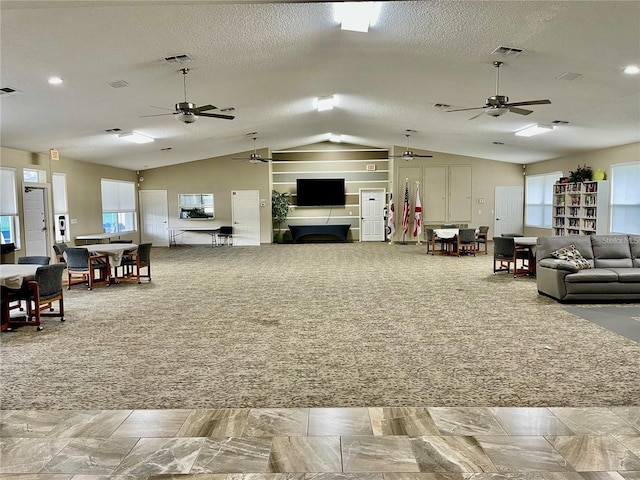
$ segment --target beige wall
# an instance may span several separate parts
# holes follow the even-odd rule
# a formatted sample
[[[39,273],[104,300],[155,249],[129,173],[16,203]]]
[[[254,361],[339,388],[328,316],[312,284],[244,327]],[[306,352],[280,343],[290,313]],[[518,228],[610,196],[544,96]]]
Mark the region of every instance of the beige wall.
[[[253,164],[248,161],[234,160],[229,156],[200,160],[182,164],[140,171],[145,180],[140,183],[140,190],[166,190],[168,199],[169,225],[174,227],[185,226],[213,226],[232,225],[231,191],[236,190],[259,190],[259,199],[265,199],[265,206],[260,208],[260,243],[271,243],[271,208],[270,163]],[[215,219],[210,221],[206,220],[187,220],[178,218],[178,194],[213,193],[214,199]],[[182,236],[181,241],[188,244],[206,244],[211,242],[209,235],[190,232]],[[268,151],[265,149],[256,151],[264,157],[268,157]],[[233,155],[247,158],[252,151]]]
[[[575,170],[577,166],[588,165],[594,170],[599,169],[604,170],[607,180],[610,177],[611,165],[621,163],[640,161],[640,142],[627,145],[619,146],[600,150],[596,150],[531,164],[527,165],[526,169],[527,175],[531,175],[562,171],[564,176],[569,176],[570,171]],[[552,235],[552,229],[543,229],[539,228],[525,227],[524,234],[529,236],[547,236]]]
[[[77,161],[62,157],[59,161],[50,161],[48,155],[1,147],[1,165],[16,168],[16,186],[21,192],[23,173],[23,168],[29,168],[47,171],[47,182],[51,183],[51,172],[66,174],[68,203],[70,219],[76,219],[77,223],[68,225],[72,239],[79,235],[103,232],[102,223],[101,183],[102,178],[131,181],[137,180],[135,172],[128,170],[101,165]],[[22,195],[18,194],[18,212],[23,212]],[[137,232],[123,237],[139,241],[139,234]],[[20,222],[20,237],[24,240],[23,222]],[[53,223],[53,212],[51,208],[49,221]],[[24,251],[24,244],[20,250]]]

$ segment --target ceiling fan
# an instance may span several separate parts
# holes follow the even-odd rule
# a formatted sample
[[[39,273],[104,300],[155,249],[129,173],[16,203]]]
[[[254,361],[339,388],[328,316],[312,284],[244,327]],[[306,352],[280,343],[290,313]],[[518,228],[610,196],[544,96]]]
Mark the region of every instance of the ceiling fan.
[[[256,164],[263,162],[266,163],[273,159],[269,158],[265,158],[258,154],[256,150],[256,146],[257,132],[251,132],[245,136],[249,136],[253,139],[254,147],[254,152],[248,157],[233,157],[232,160],[247,160],[251,163]]]
[[[171,113],[152,115],[146,115],[142,117],[149,117],[167,115],[174,115],[176,119],[186,124],[194,123],[198,117],[204,117],[217,118],[229,120],[232,120],[236,117],[220,113],[204,113],[213,110],[217,110],[219,109],[211,104],[199,107],[194,104],[187,101],[186,82],[186,77],[189,72],[189,68],[183,68],[179,71],[183,74],[184,102],[175,103],[175,111]],[[231,107],[220,110],[222,112],[236,110]]]
[[[470,118],[470,120],[478,117],[484,113],[493,117],[498,117],[510,112],[522,115],[528,115],[533,111],[517,107],[533,105],[551,104],[550,100],[535,100],[509,103],[509,96],[499,95],[499,76],[500,68],[504,63],[499,61],[494,61],[493,64],[496,68],[496,94],[486,99],[485,105],[480,107],[464,108],[461,109],[447,110],[447,112],[452,112],[482,109],[484,110],[477,115]]]
[[[407,139],[407,149],[400,155],[390,155],[389,158],[400,158],[407,161],[413,160],[415,158],[432,158],[432,155],[427,155],[415,154],[409,147],[409,139],[412,133],[418,133],[413,130],[406,130],[405,136]]]

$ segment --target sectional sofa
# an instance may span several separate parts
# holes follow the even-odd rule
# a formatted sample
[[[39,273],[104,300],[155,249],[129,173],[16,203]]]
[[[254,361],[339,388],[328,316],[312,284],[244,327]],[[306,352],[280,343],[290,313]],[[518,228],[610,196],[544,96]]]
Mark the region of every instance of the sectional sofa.
[[[550,236],[538,238],[536,249],[537,283],[538,292],[562,302],[589,302],[593,301],[622,302],[640,302],[640,235],[625,235]]]

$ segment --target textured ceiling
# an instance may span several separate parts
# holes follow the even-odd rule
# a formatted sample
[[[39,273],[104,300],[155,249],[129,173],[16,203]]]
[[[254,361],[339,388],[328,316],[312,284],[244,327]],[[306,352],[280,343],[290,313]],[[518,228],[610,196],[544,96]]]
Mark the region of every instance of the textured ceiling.
[[[346,142],[385,148],[405,144],[404,129],[417,130],[410,140],[412,149],[466,155],[518,163],[527,163],[584,151],[640,141],[640,77],[622,74],[623,66],[640,63],[640,2],[583,1],[477,1],[381,2],[379,21],[365,34],[341,30],[334,14],[335,4],[322,2],[168,1],[3,1],[0,5],[0,88],[11,87],[20,92],[0,96],[2,146],[36,152],[57,148],[62,156],[136,170],[249,151],[254,146],[245,133],[258,131],[257,147],[277,150],[326,140],[328,132],[342,134]],[[535,112],[527,116],[510,113],[496,119],[485,115],[469,120],[477,111],[448,113],[432,105],[441,102],[458,108],[480,106],[495,92],[495,60],[503,60],[499,92],[514,101],[550,99],[553,104],[530,107]],[[203,118],[188,126],[169,116],[148,117],[185,100],[180,66],[191,68],[187,80],[187,101],[236,108],[234,121]],[[516,137],[512,133],[534,123],[548,124],[556,119],[570,122],[546,135],[529,138]],[[105,129],[133,130],[157,138],[153,144],[128,145]],[[334,111],[316,112],[314,98],[332,94],[338,99]],[[504,57],[490,54],[499,45],[525,49],[521,55]],[[187,53],[193,60],[182,65],[168,64],[162,58]],[[583,74],[573,82],[556,78],[566,71]],[[51,86],[46,82],[51,74],[64,78],[62,86]],[[129,86],[115,89],[107,84],[123,79]]]

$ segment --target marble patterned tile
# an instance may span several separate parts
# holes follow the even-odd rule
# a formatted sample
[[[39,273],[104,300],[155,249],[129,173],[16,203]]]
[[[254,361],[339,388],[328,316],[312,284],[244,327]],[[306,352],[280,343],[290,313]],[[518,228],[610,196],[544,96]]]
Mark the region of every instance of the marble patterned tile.
[[[384,418],[384,409],[381,407],[368,407],[369,413],[369,417],[370,417],[373,434],[377,436],[379,435],[383,435],[382,427],[382,423]]]
[[[342,441],[343,472],[419,472],[419,468],[407,437],[381,436],[343,436]]]
[[[373,431],[368,408],[311,408],[309,411],[308,436],[328,435],[372,435]]]
[[[0,473],[37,473],[68,444],[70,440],[65,438],[58,439],[42,438],[0,438]]]
[[[47,436],[54,428],[69,417],[73,413],[69,411],[13,411],[12,414],[2,418],[0,425],[0,437],[38,438]]]
[[[270,456],[267,471],[272,473],[287,472],[342,472],[342,463],[339,436],[317,436],[315,437],[274,437]]]
[[[227,474],[194,474],[196,475],[188,474],[177,474],[175,475],[151,475],[145,478],[145,480],[231,480]],[[108,480],[112,480],[111,476]],[[79,480],[74,478],[73,480]],[[241,480],[240,478],[235,480]]]
[[[640,458],[640,435],[614,435],[614,439],[615,438],[633,453]]]
[[[427,435],[440,435],[440,432],[429,412],[428,408],[410,408],[382,408],[382,416],[381,429],[383,435],[404,435],[416,437]]]
[[[440,431],[442,435],[505,435],[507,434],[491,413],[488,408],[478,407],[479,408],[457,407],[429,407],[429,411],[433,420]]]
[[[271,437],[228,437],[226,438],[206,438],[190,473],[194,474],[213,473],[255,473],[266,472],[272,441]]]
[[[582,435],[624,434],[636,434],[640,435],[640,430],[635,428],[628,422],[616,414],[609,408],[581,408],[556,407],[548,409],[575,433],[573,434]],[[554,435],[563,435],[561,432]]]
[[[542,436],[478,436],[477,439],[484,450],[498,470],[500,472],[526,472],[559,471],[575,471],[550,443]]]
[[[425,436],[410,439],[411,447],[421,472],[498,472],[478,442],[474,437],[464,436]]]
[[[124,458],[131,450],[138,440],[137,438],[112,439],[92,438],[74,438],[51,461],[46,464],[42,470],[43,473],[69,473],[95,475],[109,475],[118,467]]]
[[[541,474],[544,480],[585,480],[582,473],[578,472],[542,472]]]
[[[501,407],[499,408],[489,408],[490,411],[504,429],[510,435],[570,435],[574,433],[547,408],[515,408]]]
[[[640,480],[640,471],[623,471],[618,473],[622,476],[624,480]]]
[[[249,473],[247,474],[228,474],[225,480],[305,480],[305,473]]]
[[[161,410],[151,409],[149,410],[135,410],[124,420],[112,434],[113,437],[175,437],[191,412],[190,410]]]
[[[547,438],[554,447],[570,464],[576,471],[589,471],[640,470],[640,458],[634,454],[620,442],[611,436],[606,435],[600,436],[585,436],[551,436]]]
[[[172,474],[189,473],[205,440],[201,438],[141,438],[129,454],[124,459],[114,473],[118,475],[129,475],[144,476],[162,474]]]
[[[366,472],[362,473],[346,473],[333,472],[329,473],[308,473],[304,474],[304,480],[384,480],[383,474],[381,473]]]
[[[303,436],[307,434],[309,410],[304,408],[294,408],[290,409],[281,408],[277,409],[251,409],[248,416],[246,428],[243,435],[246,436]]]
[[[131,414],[131,410],[97,410],[93,411],[74,411],[68,417],[49,432],[49,436],[64,437],[98,437],[105,438],[109,437],[126,418]]]
[[[469,473],[463,474],[465,480],[545,480],[541,472],[519,472],[517,473]],[[584,480],[582,479],[575,479],[578,480]]]
[[[584,480],[625,480],[623,476],[618,472],[582,472],[582,476]]]
[[[246,427],[250,409],[200,409],[192,411],[178,432],[177,436],[182,437],[241,437]]]
[[[411,472],[407,473],[384,473],[384,480],[465,480],[466,477],[461,473],[454,473],[450,472],[446,473],[414,473]]]
[[[610,410],[615,414],[636,428],[640,430],[640,406],[626,406],[624,407],[611,407]]]
[[[6,474],[2,476],[2,480],[73,480],[74,474],[37,474]]]

